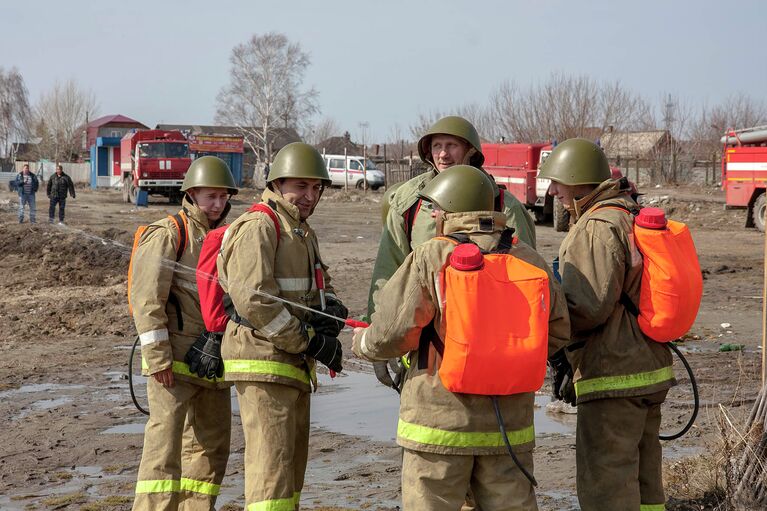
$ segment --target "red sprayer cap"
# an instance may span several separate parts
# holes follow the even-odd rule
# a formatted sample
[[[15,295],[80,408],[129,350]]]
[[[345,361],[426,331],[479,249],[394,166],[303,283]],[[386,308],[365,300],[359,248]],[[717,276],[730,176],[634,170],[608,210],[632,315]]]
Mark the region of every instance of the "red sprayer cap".
[[[638,216],[636,217],[635,222],[638,226],[651,229],[663,229],[666,227],[667,221],[665,217],[665,212],[659,208],[651,208],[642,208]]]
[[[457,246],[450,256],[450,266],[461,271],[467,271],[476,270],[482,267],[483,263],[483,256],[478,246],[472,243],[465,243]]]

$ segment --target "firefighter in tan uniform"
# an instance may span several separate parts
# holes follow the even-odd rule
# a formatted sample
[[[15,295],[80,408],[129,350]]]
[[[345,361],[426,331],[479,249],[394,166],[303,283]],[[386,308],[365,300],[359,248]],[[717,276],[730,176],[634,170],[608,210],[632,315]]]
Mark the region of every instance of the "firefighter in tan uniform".
[[[410,252],[436,235],[436,228],[430,204],[419,200],[418,193],[443,170],[459,164],[468,164],[480,168],[484,162],[479,135],[473,125],[463,117],[448,116],[438,120],[421,138],[418,143],[419,155],[432,169],[405,182],[394,185],[395,190],[387,190],[383,200],[382,210],[386,212],[383,224],[383,230],[375,263],[369,292],[368,316],[372,316],[375,309],[374,295],[394,273]],[[533,248],[537,245],[534,222],[522,204],[509,192],[498,187],[490,177],[494,191],[494,204],[492,209],[503,213],[508,227],[514,228],[518,238]],[[389,373],[386,362],[376,362],[374,366],[377,378],[385,385],[395,387],[401,378],[402,368],[393,361],[389,364],[395,367],[395,377]]]
[[[574,404],[577,396],[577,422],[576,445],[578,498],[582,510],[660,511],[666,508],[662,480],[662,455],[659,437],[661,407],[669,388],[675,384],[670,348],[646,337],[639,328],[636,317],[621,302],[627,298],[638,304],[642,271],[642,258],[634,242],[631,215],[624,212],[639,210],[626,179],[613,180],[607,160],[600,147],[585,139],[570,139],[556,146],[541,168],[540,177],[553,180],[548,193],[558,198],[569,210],[574,223],[559,250],[560,273],[570,315],[574,345],[554,358],[559,382],[570,364],[575,387],[565,385],[558,391]]]
[[[424,510],[443,511],[460,509],[470,488],[479,508],[496,511],[537,509],[535,493],[530,480],[510,456],[501,434],[490,396],[449,392],[439,374],[442,359],[434,347],[446,340],[446,317],[443,309],[446,289],[442,289],[441,271],[457,246],[445,238],[437,237],[422,244],[413,251],[376,297],[376,308],[370,328],[355,330],[353,350],[357,356],[373,361],[399,357],[410,352],[410,366],[402,389],[397,441],[404,449],[402,476],[403,505],[406,511]],[[496,247],[512,232],[506,229],[506,218],[503,213],[493,211],[493,186],[488,177],[480,170],[465,164],[442,171],[418,193],[434,207],[438,235],[464,235],[486,252]],[[543,312],[542,325],[548,325],[548,336],[544,333],[540,345],[544,355],[539,364],[541,383],[545,369],[545,357],[565,346],[569,338],[569,326],[564,298],[546,263],[530,246],[513,240],[503,251],[536,268],[546,279],[550,297],[548,312]],[[532,475],[535,432],[533,425],[534,391],[497,397],[509,444],[524,470]],[[440,342],[428,341],[429,324]]]
[[[194,161],[187,172],[181,189],[185,194],[180,215],[184,219],[178,227],[170,217],[151,224],[142,236],[133,255],[130,295],[134,319],[141,344],[143,373],[149,376],[147,386],[150,414],[145,430],[144,445],[133,508],[137,511],[178,510],[213,510],[227,464],[230,445],[231,385],[216,377],[203,379],[193,372],[184,360],[193,345],[202,350],[208,342],[201,314],[195,279],[195,270],[202,242],[207,232],[223,223],[230,209],[229,198],[238,191],[229,167],[217,157],[205,156]],[[182,257],[176,263],[179,244],[184,242],[181,229],[185,227],[187,235]]]
[[[274,211],[279,221],[279,231],[269,215],[261,211],[247,212],[236,220],[226,232],[218,261],[219,279],[233,306],[232,317],[224,334],[223,353],[226,380],[235,382],[245,438],[245,497],[247,510],[293,511],[298,509],[308,455],[310,393],[312,383],[316,384],[314,369],[315,359],[336,372],[342,369],[342,348],[337,336],[344,324],[268,298],[258,291],[309,307],[320,308],[323,301],[314,269],[321,270],[326,286],[326,311],[336,317],[346,318],[347,310],[334,295],[326,267],[322,264],[316,235],[306,221],[318,203],[324,187],[331,184],[322,156],[311,146],[301,143],[286,145],[277,155],[271,167],[262,201]]]

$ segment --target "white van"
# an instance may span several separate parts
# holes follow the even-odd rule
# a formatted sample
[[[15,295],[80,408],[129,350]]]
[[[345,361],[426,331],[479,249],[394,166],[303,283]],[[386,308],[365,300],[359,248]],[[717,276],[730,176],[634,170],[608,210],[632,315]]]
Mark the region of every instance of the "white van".
[[[333,186],[345,186],[348,178],[348,186],[360,189],[364,188],[364,178],[367,177],[367,186],[372,189],[376,190],[384,185],[385,180],[383,172],[377,169],[375,165],[370,159],[366,159],[361,156],[346,156],[346,160],[344,160],[344,155],[330,155],[326,154],[324,157],[326,164]]]

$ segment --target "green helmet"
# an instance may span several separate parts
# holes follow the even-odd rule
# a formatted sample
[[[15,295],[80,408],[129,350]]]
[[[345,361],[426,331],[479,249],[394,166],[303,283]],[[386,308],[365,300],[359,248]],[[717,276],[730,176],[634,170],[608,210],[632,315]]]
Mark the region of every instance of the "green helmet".
[[[187,171],[182,184],[181,191],[185,192],[192,188],[199,187],[222,188],[227,188],[232,195],[238,194],[238,189],[231,171],[226,163],[220,158],[213,156],[203,156],[193,161]]]
[[[403,181],[388,187],[381,200],[381,214],[382,224],[385,224],[391,204],[391,200],[397,188],[398,188],[405,182]]]
[[[476,211],[490,211],[494,210],[495,187],[489,176],[481,170],[475,167],[467,165],[456,165],[441,172],[432,179],[418,194],[420,198],[430,201],[444,211],[450,213]]]
[[[566,185],[597,184],[611,178],[611,171],[606,157],[602,149],[597,145],[589,140],[581,138],[573,138],[564,141],[555,147],[541,166],[538,177],[548,179]]]
[[[283,147],[277,154],[271,166],[267,179],[267,183],[282,178],[295,178],[318,179],[322,180],[325,185],[329,186],[331,182],[323,157],[313,146],[300,142],[294,142]]]
[[[418,143],[418,149],[421,160],[434,164],[431,152],[431,140],[434,135],[440,134],[451,135],[463,139],[472,147],[477,151],[471,158],[470,164],[477,167],[481,167],[484,162],[484,156],[482,153],[480,138],[475,128],[470,122],[463,118],[458,116],[448,116],[440,119],[422,136]]]

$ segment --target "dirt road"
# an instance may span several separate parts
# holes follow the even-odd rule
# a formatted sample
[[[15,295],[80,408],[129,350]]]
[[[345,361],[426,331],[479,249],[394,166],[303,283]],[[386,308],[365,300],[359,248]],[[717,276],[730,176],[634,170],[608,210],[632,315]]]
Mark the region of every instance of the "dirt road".
[[[0,191],[0,446],[0,510],[54,509],[129,510],[142,445],[143,417],[132,406],[126,381],[128,350],[135,333],[125,302],[125,276],[134,228],[176,210],[167,204],[138,209],[122,202],[119,192],[82,190],[67,206],[68,226],[17,224],[17,195]],[[701,458],[717,449],[720,403],[738,420],[749,411],[758,387],[763,237],[743,227],[744,211],[724,211],[721,191],[690,189],[652,189],[642,200],[666,208],[672,217],[688,222],[693,231],[705,279],[703,304],[699,318],[683,345],[699,379],[704,407],[691,434],[665,446],[669,496],[678,500],[670,509],[689,509],[683,501],[694,496],[695,489],[679,475],[679,463]],[[345,364],[348,374],[326,384],[313,399],[311,453],[302,507],[308,509],[398,509],[400,452],[393,442],[398,397],[391,390],[376,385],[368,364],[349,359]],[[370,275],[380,232],[378,192],[365,196],[332,191],[325,196],[312,219],[336,287],[354,316],[364,313]],[[574,477],[574,417],[545,413],[546,395],[541,394],[536,415],[536,475],[540,484],[538,492],[541,510],[576,509]],[[242,434],[239,416],[235,415],[232,455],[220,502],[225,510],[243,508]],[[676,368],[681,385],[673,390],[664,409],[664,430],[678,428],[690,414],[691,396],[681,365]],[[564,235],[538,225],[539,251],[551,261]],[[239,195],[231,219],[243,211],[258,194],[253,190]],[[745,344],[743,351],[718,352],[721,343]],[[46,220],[47,201],[39,196],[39,220]],[[139,400],[144,398],[143,386],[138,382]],[[342,340],[350,348],[348,332]]]

